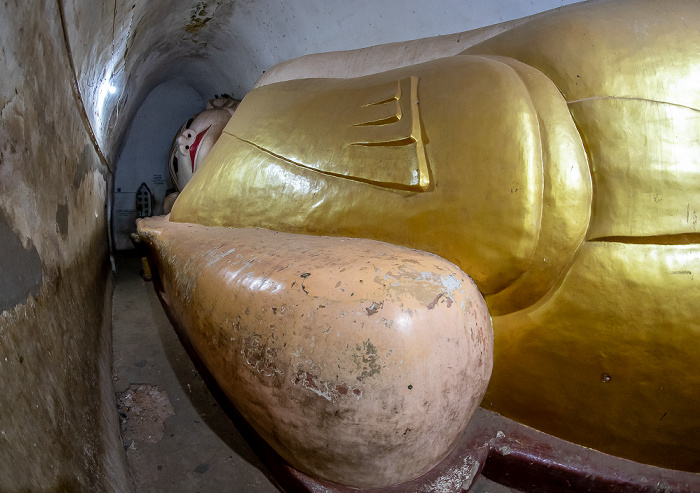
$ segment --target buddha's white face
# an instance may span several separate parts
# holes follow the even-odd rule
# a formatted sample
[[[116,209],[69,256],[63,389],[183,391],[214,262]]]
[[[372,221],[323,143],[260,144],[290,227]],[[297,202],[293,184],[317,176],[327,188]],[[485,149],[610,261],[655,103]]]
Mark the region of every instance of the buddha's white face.
[[[216,142],[240,102],[231,98],[221,98],[209,101],[206,110],[199,113],[181,126],[172,144],[169,159],[169,167],[171,179],[178,191],[182,190],[202,162],[204,158]]]

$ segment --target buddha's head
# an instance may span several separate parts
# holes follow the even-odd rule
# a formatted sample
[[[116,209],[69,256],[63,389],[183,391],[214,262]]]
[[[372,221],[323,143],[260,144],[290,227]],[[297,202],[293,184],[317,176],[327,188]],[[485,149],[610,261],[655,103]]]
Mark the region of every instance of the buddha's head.
[[[239,101],[224,95],[224,97],[209,100],[206,109],[193,117],[180,127],[171,147],[169,158],[169,168],[172,181],[178,191],[182,190],[220,136],[224,128],[235,111]]]

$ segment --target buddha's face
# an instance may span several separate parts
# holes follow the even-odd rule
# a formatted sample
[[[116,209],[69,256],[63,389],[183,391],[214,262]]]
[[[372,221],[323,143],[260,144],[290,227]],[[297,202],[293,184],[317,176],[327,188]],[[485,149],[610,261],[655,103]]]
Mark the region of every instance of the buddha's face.
[[[172,144],[169,159],[169,168],[172,181],[178,190],[182,190],[202,162],[205,156],[217,141],[239,102],[231,98],[221,98],[209,101],[206,111],[200,112],[181,126]]]

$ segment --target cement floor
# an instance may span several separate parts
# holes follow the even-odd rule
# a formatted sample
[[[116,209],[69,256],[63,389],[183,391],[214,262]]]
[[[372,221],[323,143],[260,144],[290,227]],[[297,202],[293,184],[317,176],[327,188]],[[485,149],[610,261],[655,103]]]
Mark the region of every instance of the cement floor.
[[[132,251],[117,254],[113,308],[114,388],[118,398],[123,440],[135,493],[212,493],[216,492],[269,493],[281,491],[268,469],[260,460],[213,396],[183,347],[160,304],[152,284],[142,279],[141,258]],[[479,476],[470,489],[470,493],[509,493],[513,491]]]

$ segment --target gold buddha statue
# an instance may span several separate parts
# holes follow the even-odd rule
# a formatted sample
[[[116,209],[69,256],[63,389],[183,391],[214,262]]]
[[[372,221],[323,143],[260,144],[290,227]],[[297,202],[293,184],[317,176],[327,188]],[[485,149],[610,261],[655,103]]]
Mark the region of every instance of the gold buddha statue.
[[[241,228],[254,227],[299,234],[369,238],[434,253],[452,262],[474,279],[490,309],[495,337],[493,374],[482,406],[553,435],[615,455],[664,467],[700,472],[700,278],[700,235],[696,225],[700,208],[700,9],[695,1],[623,0],[578,4],[547,13],[449,57],[355,78],[290,80],[256,88],[245,97],[209,155],[175,203],[169,221]]]

